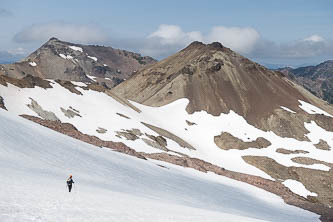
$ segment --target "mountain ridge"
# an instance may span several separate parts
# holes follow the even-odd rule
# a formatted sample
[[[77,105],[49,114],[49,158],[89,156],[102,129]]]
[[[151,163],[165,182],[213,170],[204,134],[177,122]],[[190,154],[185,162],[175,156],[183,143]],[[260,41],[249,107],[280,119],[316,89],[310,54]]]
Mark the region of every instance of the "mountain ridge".
[[[128,78],[133,73],[144,66],[156,62],[153,58],[124,50],[116,49],[110,47],[91,45],[84,45],[71,43],[59,40],[56,38],[52,37],[38,49],[22,60],[13,64],[5,64],[0,66],[0,72],[4,75],[16,78],[22,78],[28,74],[48,79],[57,79],[71,81],[96,82],[105,86],[111,88]]]
[[[308,90],[315,95],[332,104],[333,104],[333,60],[328,60],[316,65],[308,66],[296,68],[292,68],[288,67],[277,69],[287,75],[292,80],[297,82]]]
[[[333,109],[289,80],[280,72],[272,71],[236,53],[219,43],[205,44],[198,42],[193,42],[183,50],[138,72],[129,79],[112,89],[114,93],[127,99],[150,106],[162,106],[181,98],[188,98],[190,102],[186,109],[190,114],[200,110],[218,117],[221,113],[227,113],[231,110],[244,117],[252,124],[262,129],[272,130],[280,135],[289,136],[296,136],[300,140],[306,131],[292,116],[277,111],[281,106],[301,112],[299,100],[316,104],[333,115]],[[282,118],[285,127],[280,127]],[[292,122],[300,127],[291,126]],[[299,117],[303,120],[307,117]]]

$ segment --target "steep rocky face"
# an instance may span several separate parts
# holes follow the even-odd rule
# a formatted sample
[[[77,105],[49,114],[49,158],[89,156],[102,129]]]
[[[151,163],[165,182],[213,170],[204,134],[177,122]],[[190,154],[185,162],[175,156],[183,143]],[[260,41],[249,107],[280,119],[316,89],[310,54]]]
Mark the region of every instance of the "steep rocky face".
[[[0,95],[0,108],[5,109],[3,110],[7,110],[5,106],[4,100]]]
[[[327,101],[332,104],[333,102],[333,60],[329,60],[322,63],[316,66],[312,66],[302,67],[294,69],[290,68],[283,68],[279,70],[284,73],[297,82],[302,85],[311,92],[315,95]]]
[[[223,46],[219,43],[205,44],[198,42],[194,42],[186,48],[176,54],[165,59],[138,72],[125,82],[114,88],[113,92],[128,99],[150,106],[161,106],[182,98],[189,98],[187,109],[189,113],[204,110],[213,115],[217,116],[223,113],[227,113],[231,110],[242,116],[251,124],[265,130],[271,130],[279,135],[292,137],[305,140],[304,135],[307,131],[304,127],[304,121],[310,121],[307,114],[299,107],[299,100],[314,104],[333,113],[332,107],[327,106],[323,102],[290,81],[280,72],[271,71]],[[296,116],[281,109],[281,105],[297,112]]]
[[[31,75],[49,79],[56,79],[74,81],[93,82],[97,82],[106,87],[113,87],[131,76],[133,72],[137,71],[144,66],[155,62],[155,60],[150,57],[142,56],[139,54],[117,49],[113,49],[112,47],[96,46],[90,45],[89,46],[70,43],[61,41],[55,38],[51,38],[49,41],[26,58],[19,62],[12,64],[0,65],[0,74],[16,78],[22,78],[27,75]]]

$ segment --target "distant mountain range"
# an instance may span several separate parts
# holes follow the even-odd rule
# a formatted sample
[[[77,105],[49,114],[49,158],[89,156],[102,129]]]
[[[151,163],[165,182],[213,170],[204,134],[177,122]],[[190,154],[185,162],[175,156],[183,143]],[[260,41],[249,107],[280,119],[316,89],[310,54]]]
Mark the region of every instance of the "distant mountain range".
[[[14,63],[24,58],[24,56],[23,55],[13,54],[10,53],[6,51],[0,51],[0,64],[9,64]]]
[[[332,104],[333,104],[333,60],[329,60],[314,66],[309,66],[297,68],[291,68],[289,67],[277,69],[285,74],[291,79],[297,82],[315,95]]]

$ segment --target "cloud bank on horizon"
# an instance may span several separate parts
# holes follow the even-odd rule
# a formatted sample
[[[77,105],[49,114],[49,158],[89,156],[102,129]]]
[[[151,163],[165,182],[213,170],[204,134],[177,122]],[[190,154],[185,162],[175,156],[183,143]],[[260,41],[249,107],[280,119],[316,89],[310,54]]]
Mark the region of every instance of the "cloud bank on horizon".
[[[50,37],[56,37],[63,40],[68,41],[75,43],[81,43],[85,44],[92,43],[96,43],[107,42],[108,38],[107,34],[101,29],[98,27],[93,25],[75,24],[68,23],[62,22],[50,22],[52,23],[39,24],[35,24],[31,26],[16,34],[13,39],[16,42],[20,43],[39,42],[43,42],[47,41]]]
[[[160,25],[158,29],[147,37],[148,40],[154,42],[154,44],[146,44],[141,50],[142,54],[147,54],[158,57],[162,54],[170,54],[175,51],[175,48],[180,48],[184,47],[193,41],[201,41],[207,43],[216,42],[221,42],[224,46],[228,47],[237,52],[252,58],[282,58],[297,59],[327,55],[333,55],[333,41],[324,39],[324,38],[316,34],[309,36],[307,36],[301,39],[279,44],[263,38],[258,31],[251,27],[237,27],[215,26],[208,33],[204,34],[198,31],[184,32],[180,26],[174,25]],[[158,45],[160,47],[154,47]]]
[[[140,39],[129,39],[113,38],[106,33],[103,29],[95,25],[76,24],[61,22],[50,22],[52,23],[35,24],[17,33],[13,38],[16,43],[36,43],[40,44],[52,37],[56,37],[62,40],[75,43],[90,44],[103,44],[135,51],[160,59],[164,58],[172,54],[185,47],[193,41],[200,41],[205,43],[209,43],[217,41],[237,52],[253,59],[271,58],[282,59],[300,59],[324,56],[333,56],[333,40],[327,40],[316,34],[292,41],[279,44],[266,39],[255,29],[251,27],[238,27],[216,26],[212,27],[209,32],[205,33],[198,31],[191,31],[187,32],[177,25],[162,24],[153,32]],[[15,54],[16,50],[12,50],[11,54]]]

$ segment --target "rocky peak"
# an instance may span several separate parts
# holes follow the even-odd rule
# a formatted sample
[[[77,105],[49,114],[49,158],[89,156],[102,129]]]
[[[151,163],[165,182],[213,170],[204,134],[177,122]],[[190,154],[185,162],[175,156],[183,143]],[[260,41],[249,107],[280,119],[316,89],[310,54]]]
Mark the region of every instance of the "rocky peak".
[[[128,78],[136,71],[144,66],[157,62],[153,58],[146,56],[141,56],[140,54],[108,47],[92,45],[84,45],[71,43],[60,40],[54,37],[52,37],[38,49],[20,62],[14,64],[2,65],[0,71],[5,75],[16,78],[22,78],[28,74],[49,79],[57,79],[71,81],[78,81],[98,83],[106,87],[111,88]]]
[[[207,46],[211,47],[215,49],[222,49],[225,47],[219,42],[214,42],[210,44]]]
[[[251,124],[262,129],[270,129],[280,135],[285,134],[291,135],[302,138],[305,130],[304,125],[300,125],[303,131],[293,130],[297,127],[292,126],[292,120],[290,115],[280,114],[275,113],[282,107],[287,107],[292,110],[302,112],[299,106],[299,100],[309,102],[316,99],[305,93],[287,79],[282,73],[269,70],[262,66],[236,53],[219,43],[205,44],[198,42],[193,42],[189,46],[177,53],[145,69],[143,69],[131,78],[114,88],[113,92],[123,97],[146,105],[155,106],[162,106],[170,103],[178,99],[187,98],[189,102],[186,108],[188,113],[193,113],[199,111],[205,111],[215,116],[232,111],[242,116]],[[286,125],[282,130],[281,125],[282,118]]]

